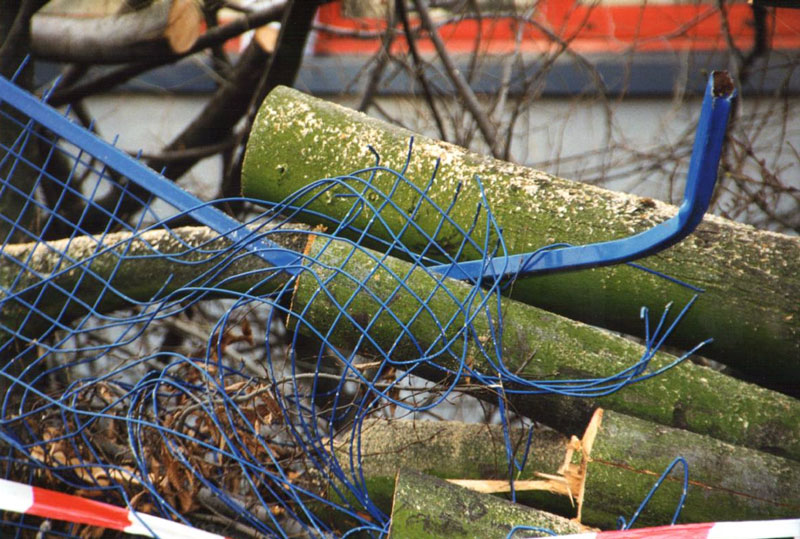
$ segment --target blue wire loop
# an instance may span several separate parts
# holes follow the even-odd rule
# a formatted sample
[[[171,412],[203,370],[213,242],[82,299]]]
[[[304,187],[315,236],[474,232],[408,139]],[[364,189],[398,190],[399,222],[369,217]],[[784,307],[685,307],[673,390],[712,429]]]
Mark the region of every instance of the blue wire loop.
[[[734,83],[726,71],[714,71],[709,78],[704,97],[692,152],[683,201],[676,216],[652,228],[629,237],[609,241],[493,258],[488,261],[480,260],[434,266],[430,269],[452,278],[468,280],[488,279],[500,276],[506,278],[598,267],[628,262],[657,253],[677,243],[690,234],[701,221],[709,206],[717,177],[717,170],[731,107],[736,95]]]

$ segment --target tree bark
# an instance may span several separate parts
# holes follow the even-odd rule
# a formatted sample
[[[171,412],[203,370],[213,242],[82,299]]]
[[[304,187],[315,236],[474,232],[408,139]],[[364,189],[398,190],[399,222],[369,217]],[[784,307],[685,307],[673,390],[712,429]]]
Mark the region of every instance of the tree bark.
[[[440,381],[447,373],[441,369],[459,370],[461,354],[473,369],[490,375],[496,371],[475,343],[490,336],[490,324],[497,320],[497,305],[476,314],[466,351],[456,346],[452,355],[436,343],[456,337],[470,287],[462,282],[447,280],[448,293],[438,286],[438,278],[417,269],[412,272],[410,264],[375,253],[355,252],[347,242],[318,240],[306,246],[310,233],[270,234],[270,238],[317,261],[295,281],[289,325],[296,325],[300,312],[312,327],[329,329],[329,343],[347,350],[359,341],[364,330],[358,321],[371,321],[369,335],[383,351],[394,347],[393,360],[408,362],[404,368],[433,381]],[[710,435],[722,440],[800,460],[800,402],[790,397],[749,384],[686,361],[660,375],[598,399],[518,394],[507,395],[519,413],[540,420],[568,434],[580,434],[596,406],[602,406],[659,423]],[[645,351],[640,345],[589,326],[504,298],[499,306],[503,314],[502,360],[509,371],[530,380],[601,378],[618,373],[636,363]],[[176,264],[174,258],[151,258],[145,255],[188,252],[184,243],[163,232],[147,232],[142,241],[123,235],[108,235],[107,243],[118,246],[93,261],[92,269],[97,277],[76,289],[77,272],[64,274],[55,282],[91,306],[102,292],[104,300],[95,307],[100,312],[121,307],[129,300],[150,300],[163,286],[167,275],[172,275],[166,293],[202,277],[205,266]],[[93,238],[77,238],[69,242],[52,242],[38,248],[42,254],[29,258],[33,245],[7,246],[0,259],[0,286],[7,291],[24,262],[41,275],[49,274],[63,252],[77,263],[94,255],[97,241]],[[7,327],[15,327],[29,309],[24,305],[6,301],[0,318]],[[259,267],[271,272],[257,256],[245,256],[226,275],[249,272]],[[52,294],[38,307],[59,314],[67,297]],[[396,319],[384,311],[379,316],[376,298],[391,299],[391,311],[410,331],[404,334]],[[224,281],[225,288],[250,287],[263,275],[247,275],[240,281]],[[406,290],[397,290],[397,280],[386,268],[375,272],[375,260],[385,258],[384,263],[396,275],[405,276]],[[649,372],[674,362],[674,357],[660,352],[652,359]],[[269,293],[287,283],[282,275],[276,276],[256,292]],[[435,363],[420,362],[419,347],[441,353]],[[352,318],[349,322],[324,292],[320,293],[320,283]],[[426,302],[428,311],[417,316],[420,297],[427,298],[436,286],[437,290]],[[497,395],[491,390],[478,391],[477,396],[496,403]],[[457,320],[443,334],[436,320]],[[19,284],[37,283],[41,277],[25,274]],[[81,307],[70,307],[81,312],[66,311],[62,319],[87,313]],[[102,283],[112,275],[115,294],[110,294]],[[363,356],[378,352],[364,345],[358,350]],[[217,236],[206,231],[196,237],[206,241]],[[301,323],[299,331],[311,334],[309,327]],[[338,267],[350,274],[338,274]]]
[[[614,528],[617,514],[629,516],[645,497],[659,476],[678,455],[687,460],[690,481],[685,505],[678,522],[698,522],[731,521],[796,517],[800,512],[800,466],[797,462],[721,442],[710,437],[657,425],[638,419],[606,410],[601,411],[584,437],[585,477],[580,520],[586,524],[608,528]],[[673,472],[663,483],[637,521],[639,525],[664,525],[670,521],[680,498],[682,483]]]
[[[567,484],[570,488],[553,488],[549,492],[565,501],[573,498],[577,507],[566,512],[548,508],[576,518],[584,525],[615,529],[617,516],[631,517],[665,469],[680,455],[688,462],[689,482],[686,501],[678,522],[682,523],[794,517],[800,509],[800,463],[716,440],[707,436],[667,427],[607,410],[598,410],[589,423],[581,440],[570,441],[542,430],[534,432],[530,458],[517,483],[521,491],[530,478],[550,478],[551,485]],[[385,492],[395,485],[395,472],[407,469],[446,479],[457,477],[489,479],[508,475],[499,426],[479,425],[450,422],[393,421],[375,420],[365,422],[360,442],[362,471],[371,499],[384,500]],[[683,476],[674,472],[666,478],[637,520],[637,526],[664,525],[670,522],[679,502]],[[518,500],[537,504],[546,498],[526,498],[518,491]],[[467,481],[460,484],[479,486],[481,481]],[[346,447],[351,441],[345,438],[341,447]],[[416,506],[429,503],[418,499]],[[346,454],[339,461],[349,461]],[[464,514],[462,524],[470,518]],[[430,455],[442,455],[435,460]]]
[[[185,52],[190,49],[200,35],[203,18],[197,3],[193,0],[157,0],[135,11],[119,10],[126,5],[121,2],[117,4],[95,0],[52,0],[31,19],[31,42],[33,53],[41,58],[58,61],[93,64],[102,63],[121,63],[148,60],[155,57]]]
[[[360,468],[370,500],[387,513],[391,510],[397,471],[407,469],[449,480],[503,480],[508,485],[509,470],[502,428],[498,425],[470,424],[453,421],[430,421],[367,419],[363,423],[357,443],[360,450]],[[563,494],[565,481],[543,479],[538,473],[554,477],[558,475],[569,440],[566,436],[545,427],[535,427],[525,467],[516,477],[520,483],[539,480],[539,488],[519,488],[518,499],[529,505],[564,514],[574,513],[574,508]],[[360,483],[359,470],[351,470],[350,451],[356,451],[354,439],[349,434],[337,439],[337,459],[346,474],[354,474],[351,480]],[[509,433],[515,449],[524,448],[528,431],[514,427]],[[332,491],[328,496],[337,496]]]
[[[559,534],[571,534],[583,532],[585,528],[568,519],[467,489],[418,472],[402,469],[398,472],[392,508],[389,538],[441,538],[506,537],[515,526],[534,526],[551,530]]]
[[[504,297],[501,304],[490,300],[487,308],[475,313],[474,300],[469,300],[470,285],[448,279],[446,291],[440,285],[439,277],[411,267],[409,263],[377,253],[356,250],[348,243],[320,238],[310,244],[307,251],[313,272],[303,272],[296,280],[289,326],[311,335],[310,325],[323,331],[331,344],[348,350],[360,342],[358,353],[369,358],[391,349],[393,365],[433,381],[440,381],[450,373],[460,372],[462,358],[471,369],[489,375],[498,372],[491,337],[500,309],[502,313],[502,361],[508,371],[530,380],[596,379],[615,375],[634,364],[646,352],[640,344]],[[686,361],[659,375],[597,399],[507,393],[517,412],[536,419],[568,434],[580,434],[597,405],[656,422],[714,436],[728,442],[800,459],[800,401]],[[675,357],[659,352],[652,360],[646,372],[652,372],[675,361]],[[477,395],[495,403],[498,395],[486,389]],[[475,315],[465,337],[462,333],[466,314]],[[435,360],[424,361],[421,349]],[[505,381],[506,390],[520,389]],[[445,330],[440,329],[444,321],[453,320]],[[396,276],[401,276],[405,286],[400,288]],[[370,343],[363,339],[367,325]],[[377,260],[382,260],[384,265],[376,270]],[[420,298],[424,298],[424,310],[420,310]],[[383,305],[390,304],[391,316]],[[446,348],[442,343],[455,343]]]
[[[648,228],[674,215],[678,208],[658,202],[557,178],[542,172],[477,155],[456,146],[425,138],[287,88],[278,88],[266,98],[252,132],[243,170],[243,191],[246,196],[277,202],[316,179],[344,174],[375,165],[368,144],[378,150],[382,164],[400,171],[406,162],[410,138],[414,136],[414,151],[405,177],[423,189],[438,159],[442,159],[430,195],[441,207],[449,207],[457,183],[464,182],[451,215],[464,229],[470,229],[481,194],[473,179],[479,176],[510,253],[525,253],[555,242],[583,244],[626,236]],[[695,233],[673,248],[641,261],[647,266],[707,290],[668,343],[688,349],[711,336],[715,341],[703,350],[704,355],[734,367],[766,384],[788,387],[800,385],[800,279],[795,262],[800,259],[800,239],[764,231],[708,215]],[[643,305],[659,311],[669,301],[686,302],[693,292],[626,265],[518,279],[508,290],[512,298],[588,323],[635,335],[640,334],[639,310]],[[309,209],[342,220],[353,200],[328,196],[311,203]],[[391,197],[401,208],[413,207],[419,197],[415,190],[399,188]],[[419,213],[414,221],[433,237],[440,215],[433,211]],[[428,247],[427,240],[410,229],[401,237],[406,246],[419,252]],[[381,215],[397,233],[406,220],[388,208]],[[387,192],[394,179],[378,174],[371,186]],[[453,231],[447,225],[436,237],[444,248],[456,249],[445,241]],[[479,221],[472,236],[478,245],[484,244],[484,221]],[[364,228],[373,216],[364,208],[353,225]],[[388,233],[377,226],[371,231],[387,240]],[[462,258],[476,258],[475,250],[468,248]],[[315,224],[319,220],[306,213],[301,218]]]
[[[88,315],[87,304],[100,314],[134,306],[136,302],[155,301],[155,296],[164,297],[192,283],[211,286],[213,282],[225,282],[224,288],[233,291],[245,291],[255,287],[252,292],[264,294],[280,289],[288,281],[284,273],[278,273],[258,287],[271,271],[263,260],[255,256],[239,257],[225,268],[217,267],[230,244],[213,231],[205,227],[185,227],[170,231],[148,231],[135,236],[126,232],[105,234],[101,244],[96,237],[82,237],[48,242],[6,245],[0,254],[0,320],[3,326],[20,332],[33,338],[39,338],[53,326],[53,319],[65,324],[78,317]],[[302,252],[306,239],[305,234],[279,234],[286,246]],[[31,304],[47,317],[31,315]],[[9,299],[10,295],[24,291],[19,298]],[[9,335],[0,331],[0,343]],[[60,275],[52,279],[48,278],[55,272]]]

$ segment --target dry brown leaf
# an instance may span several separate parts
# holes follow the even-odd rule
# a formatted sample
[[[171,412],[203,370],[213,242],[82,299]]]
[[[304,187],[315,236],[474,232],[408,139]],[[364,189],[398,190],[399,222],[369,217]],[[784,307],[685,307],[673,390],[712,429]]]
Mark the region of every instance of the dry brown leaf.
[[[193,490],[183,490],[178,492],[178,496],[179,508],[182,514],[186,514],[192,512],[195,508],[195,504],[194,502],[195,498]]]
[[[176,491],[180,492],[183,488],[182,482],[180,477],[181,473],[181,468],[180,463],[176,460],[171,460],[168,465],[166,471],[166,477],[169,483],[174,487]]]
[[[128,504],[132,509],[136,509],[139,504],[140,500],[143,498],[147,491],[142,490],[130,497]],[[142,511],[142,508],[137,508],[141,511]]]

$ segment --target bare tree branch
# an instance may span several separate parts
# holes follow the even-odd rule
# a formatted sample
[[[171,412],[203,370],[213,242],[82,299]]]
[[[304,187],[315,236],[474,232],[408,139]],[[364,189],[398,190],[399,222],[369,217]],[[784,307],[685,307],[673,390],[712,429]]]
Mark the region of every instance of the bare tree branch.
[[[395,20],[394,11],[391,11],[387,16],[387,22],[386,29],[382,36],[380,49],[376,54],[376,64],[370,74],[369,80],[358,107],[359,111],[364,112],[368,109],[377,90],[389,59],[391,46],[394,41],[396,35],[395,28]]]
[[[413,71],[422,88],[426,102],[435,122],[441,138],[447,141],[447,136],[442,119],[436,107],[432,92],[424,73],[424,66],[416,45],[415,37],[412,33],[405,4],[405,0],[398,0],[395,4],[398,15],[403,27],[413,63]]]
[[[240,149],[225,173],[223,183],[225,196],[239,194],[242,161],[244,156],[243,149],[247,142],[250,129],[257,113],[259,105],[270,91],[280,85],[292,86],[300,68],[306,44],[320,0],[288,0],[281,22],[281,27],[275,47],[275,52],[270,56],[267,68],[261,72],[261,77],[255,90],[247,103],[247,114],[236,147]]]
[[[457,68],[447,52],[446,48],[434,25],[429,12],[427,0],[414,0],[422,23],[429,35],[451,81],[454,85],[460,97],[464,100],[464,104],[475,120],[493,156],[500,157],[503,153],[498,149],[497,131],[483,110],[469,84]]]
[[[0,74],[7,77],[12,76],[28,52],[30,35],[29,26],[30,19],[33,15],[48,0],[25,0],[20,4],[13,2],[1,2],[0,7]]]

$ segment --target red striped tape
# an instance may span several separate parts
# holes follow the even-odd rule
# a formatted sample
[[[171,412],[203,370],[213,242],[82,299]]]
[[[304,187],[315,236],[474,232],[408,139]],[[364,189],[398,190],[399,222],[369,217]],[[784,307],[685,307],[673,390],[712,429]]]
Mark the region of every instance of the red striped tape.
[[[158,537],[162,539],[225,539],[223,536],[207,532],[182,524],[109,504],[10,481],[0,478],[0,510],[4,510],[58,520],[101,527],[149,537]]]
[[[37,487],[0,479],[0,510],[26,514],[47,518],[102,527],[126,532],[131,534],[166,539],[226,539],[222,536],[207,532],[179,523],[104,503]],[[800,539],[800,519],[702,523],[588,533],[558,536],[562,539],[764,539],[792,537]]]
[[[569,535],[557,536],[561,539],[767,539],[791,537],[800,539],[800,519],[786,519],[780,520],[703,523],[666,526]]]

